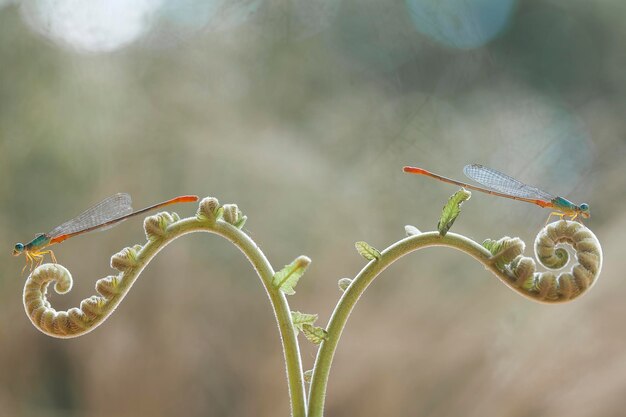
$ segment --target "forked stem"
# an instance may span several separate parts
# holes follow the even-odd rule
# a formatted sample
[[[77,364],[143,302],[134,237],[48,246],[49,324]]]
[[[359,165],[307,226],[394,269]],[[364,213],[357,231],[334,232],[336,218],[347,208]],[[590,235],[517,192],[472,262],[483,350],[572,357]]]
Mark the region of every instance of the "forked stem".
[[[541,264],[553,269],[563,267],[569,259],[566,251],[557,246],[564,242],[575,248],[577,261],[570,271],[556,275],[550,272],[536,273],[533,259],[521,256],[525,246],[520,239],[506,237],[496,241],[487,240],[481,245],[459,234],[435,232],[421,233],[414,228],[406,227],[410,235],[380,252],[363,242],[357,242],[358,253],[371,260],[350,283],[336,306],[325,331],[306,323],[300,323],[301,329],[315,343],[321,342],[313,372],[307,404],[300,352],[292,315],[285,295],[294,293],[294,287],[310,260],[302,255],[276,274],[262,251],[250,237],[241,230],[246,219],[235,204],[220,205],[215,198],[204,198],[196,216],[180,220],[176,214],[160,213],[145,219],[144,226],[148,240],[146,244],[125,248],[111,258],[111,266],[120,271],[118,275],[97,280],[96,289],[100,295],[83,300],[79,308],[73,308],[67,311],[57,311],[51,307],[46,295],[49,284],[55,281],[55,290],[62,295],[72,288],[72,278],[68,270],[57,264],[46,264],[39,267],[28,277],[24,290],[24,307],[32,323],[41,331],[51,336],[63,338],[76,337],[89,332],[106,320],[123,299],[145,267],[161,249],[177,238],[192,232],[208,232],[224,237],[238,247],[250,262],[259,276],[273,307],[283,347],[293,417],[323,417],[324,402],[331,365],[340,337],[354,306],[373,280],[396,260],[418,249],[433,246],[451,247],[470,255],[516,292],[535,301],[555,303],[573,300],[592,287],[601,271],[602,255],[600,245],[593,233],[579,223],[567,221],[555,222],[542,229],[535,242],[535,252]],[[317,316],[295,312],[299,320],[311,320]]]
[[[333,312],[327,327],[328,339],[321,344],[315,363],[309,394],[308,417],[319,417],[323,416],[325,396],[330,370],[335,352],[341,335],[354,306],[374,279],[396,260],[412,252],[425,247],[434,246],[448,246],[463,251],[483,263],[487,269],[495,273],[499,273],[489,261],[491,254],[487,249],[469,239],[453,233],[449,233],[443,237],[437,232],[431,232],[409,237],[397,242],[381,252],[381,257],[368,263],[358,274],[343,294]]]
[[[53,264],[46,264],[39,267],[29,276],[24,288],[24,307],[32,323],[40,330],[50,336],[64,338],[76,337],[89,332],[105,321],[125,296],[145,267],[159,251],[174,240],[186,234],[196,232],[208,232],[224,237],[238,247],[250,262],[259,276],[271,302],[279,329],[285,360],[291,404],[292,417],[306,417],[306,400],[302,367],[298,342],[291,323],[291,312],[285,295],[272,284],[274,270],[262,251],[251,238],[240,229],[246,220],[235,205],[219,206],[216,199],[206,198],[201,202],[197,217],[180,220],[167,212],[146,218],[144,225],[149,240],[145,245],[126,248],[112,258],[111,265],[122,272],[118,275],[101,279],[95,284],[100,296],[94,296],[82,301],[80,307],[58,312],[52,308],[46,297],[48,285],[54,281],[57,293],[66,293],[72,288],[72,277],[64,266]]]
[[[414,251],[430,246],[446,246],[462,251],[477,260],[508,286],[520,294],[535,301],[553,303],[570,301],[580,296],[592,287],[600,273],[602,261],[602,254],[600,245],[593,233],[578,222],[560,221],[546,226],[540,233],[535,242],[535,251],[542,264],[550,268],[562,268],[567,262],[567,256],[556,246],[560,243],[568,243],[575,248],[578,263],[572,267],[572,272],[561,273],[558,277],[551,273],[536,273],[534,260],[520,256],[524,249],[524,243],[516,238],[504,238],[499,241],[487,241],[481,245],[463,236],[451,232],[442,237],[438,232],[418,233],[397,242],[381,252],[379,257],[369,262],[359,273],[345,291],[334,309],[327,327],[328,337],[321,345],[316,358],[309,392],[308,417],[322,417],[323,413],[328,380],[333,358],[341,335],[354,306],[374,279],[396,260]]]

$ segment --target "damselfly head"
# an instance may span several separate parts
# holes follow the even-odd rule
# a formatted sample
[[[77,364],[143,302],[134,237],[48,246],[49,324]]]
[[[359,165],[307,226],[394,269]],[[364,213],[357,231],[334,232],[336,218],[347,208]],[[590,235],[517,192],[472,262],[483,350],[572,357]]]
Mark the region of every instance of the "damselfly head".
[[[19,256],[24,250],[24,245],[21,243],[17,243],[14,248],[12,254],[14,256]]]
[[[589,205],[586,203],[582,203],[579,207],[579,211],[581,216],[584,218],[589,218],[590,216],[590,212]]]

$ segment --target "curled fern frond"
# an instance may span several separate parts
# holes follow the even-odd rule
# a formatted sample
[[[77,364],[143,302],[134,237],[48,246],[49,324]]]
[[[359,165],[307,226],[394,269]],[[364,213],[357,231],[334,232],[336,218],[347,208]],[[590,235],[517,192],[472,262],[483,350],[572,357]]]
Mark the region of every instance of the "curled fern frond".
[[[223,207],[223,219],[227,222],[238,228],[242,228],[248,217],[244,216],[236,204],[225,204]]]
[[[83,300],[79,308],[73,308],[67,311],[56,311],[47,300],[47,293],[48,287],[53,281],[55,291],[61,295],[71,291],[73,279],[69,271],[64,267],[58,264],[46,264],[39,267],[29,276],[24,289],[23,299],[25,310],[33,325],[46,334],[61,338],[71,338],[85,333],[93,328],[94,322],[101,313],[106,301],[105,297],[94,297]]]
[[[138,265],[138,252],[135,247],[126,247],[111,257],[111,261],[110,263],[111,267],[121,272],[130,271]]]
[[[220,218],[222,214],[223,210],[220,205],[218,199],[214,197],[207,197],[202,199],[199,205],[199,208],[196,215],[200,220],[207,220],[213,222]]]
[[[101,294],[106,298],[111,298],[117,295],[121,292],[120,281],[118,276],[109,276],[96,281],[96,288],[97,292]]]
[[[497,241],[488,239],[483,242],[483,246],[491,252],[492,256],[492,261],[499,270],[503,270],[505,265],[510,263],[523,253],[525,246],[524,242],[518,238],[511,238],[506,236]]]
[[[83,300],[78,308],[72,308],[67,311],[56,311],[47,299],[47,292],[49,284],[55,281],[55,289],[60,293],[68,292],[72,286],[72,277],[66,268],[57,264],[44,264],[31,273],[26,282],[23,297],[25,310],[32,323],[42,332],[53,337],[68,338],[80,336],[94,329],[108,318],[124,298],[142,271],[161,249],[179,237],[192,232],[205,232],[221,236],[234,244],[249,260],[265,288],[274,312],[282,340],[292,404],[292,416],[306,416],[306,402],[301,362],[298,358],[299,352],[298,344],[285,294],[292,292],[298,278],[311,261],[303,256],[297,259],[294,266],[278,286],[271,285],[276,272],[256,243],[242,229],[246,219],[235,204],[220,205],[216,198],[208,197],[201,201],[195,216],[183,219],[174,213],[160,213],[145,220],[144,225],[147,240],[145,244],[125,248],[111,258],[111,266],[120,273],[97,280],[96,287],[98,294]],[[315,340],[324,340],[325,331],[307,323],[302,323],[302,330]]]
[[[73,308],[67,311],[55,311],[47,299],[47,290],[50,283],[55,282],[55,290],[61,294],[68,292],[72,285],[72,276],[66,268],[57,264],[45,264],[35,269],[26,282],[23,299],[26,312],[33,323],[39,330],[51,336],[65,338],[78,336],[88,332],[104,321],[121,301],[144,268],[163,247],[178,237],[193,231],[207,231],[228,236],[242,226],[245,219],[235,204],[226,205],[225,221],[220,220],[224,209],[215,198],[207,197],[201,201],[196,217],[181,220],[178,214],[163,212],[148,217],[143,221],[147,242],[143,245],[137,244],[123,249],[111,257],[110,265],[120,273],[98,280],[95,287],[98,294],[83,300],[78,308]]]
[[[567,250],[557,245],[565,244],[571,246],[575,252],[576,261],[569,271],[565,271],[558,274],[554,272],[535,272],[535,262],[530,258],[520,256],[503,270],[512,280],[511,285],[527,296],[538,301],[554,303],[573,300],[583,294],[594,285],[600,273],[602,262],[602,252],[600,244],[594,234],[581,223],[562,220],[548,225],[540,232],[535,241],[535,253],[538,260],[544,267],[553,270],[563,268],[570,258]]]
[[[144,220],[144,228],[146,236],[149,241],[151,240],[160,239],[166,236],[166,231],[169,225],[181,219],[174,213],[171,214],[166,212],[162,212],[148,217]]]

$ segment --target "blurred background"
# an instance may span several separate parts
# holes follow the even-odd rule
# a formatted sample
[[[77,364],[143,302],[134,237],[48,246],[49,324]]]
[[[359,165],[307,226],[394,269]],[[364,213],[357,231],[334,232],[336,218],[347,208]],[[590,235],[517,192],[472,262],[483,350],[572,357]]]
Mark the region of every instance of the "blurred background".
[[[401,173],[402,165],[417,165],[460,180],[465,163],[482,163],[590,207],[593,217],[586,222],[604,246],[604,268],[597,286],[580,300],[560,306],[535,304],[510,291],[468,256],[445,248],[428,249],[401,260],[377,279],[357,306],[341,339],[330,378],[326,412],[327,416],[617,416],[626,408],[626,293],[622,233],[626,225],[626,117],[626,7],[624,1],[490,0],[184,0],[0,1],[0,237],[6,258],[0,266],[0,416],[288,416],[289,408],[282,351],[273,315],[261,284],[245,258],[229,242],[212,235],[189,235],[166,248],[146,269],[115,313],[91,334],[72,340],[57,340],[39,333],[25,316],[21,302],[24,259],[9,256],[13,245],[49,230],[114,192],[130,192],[137,209],[180,194],[211,195],[226,203],[237,203],[248,218],[245,227],[277,269],[303,253],[314,261],[289,301],[293,310],[319,314],[323,326],[340,296],[336,280],[353,276],[366,264],[353,248],[359,239],[382,249],[403,237],[405,224],[432,231],[453,186]],[[110,274],[109,257],[125,246],[145,241],[140,219],[135,219],[107,232],[74,238],[54,250],[59,261],[72,271],[75,281],[71,294],[50,296],[55,309],[68,309],[94,293],[95,280]],[[519,235],[527,244],[527,255],[549,212],[531,205],[474,193],[452,230],[478,240]],[[316,349],[300,336],[305,370],[312,367]],[[182,216],[194,215],[195,204],[172,207]]]

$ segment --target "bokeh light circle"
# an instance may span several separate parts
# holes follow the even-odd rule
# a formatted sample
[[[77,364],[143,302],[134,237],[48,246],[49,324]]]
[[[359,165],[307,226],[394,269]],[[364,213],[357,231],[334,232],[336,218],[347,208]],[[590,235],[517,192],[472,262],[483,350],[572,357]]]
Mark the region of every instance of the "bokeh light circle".
[[[150,29],[153,14],[160,6],[161,0],[27,0],[21,3],[21,10],[25,20],[34,30],[55,42],[81,52],[106,52],[115,50],[125,46],[136,40]]]
[[[484,45],[496,37],[506,27],[515,8],[515,0],[405,0],[412,21],[415,27],[419,32],[444,45],[462,49],[470,49],[479,47]]]

